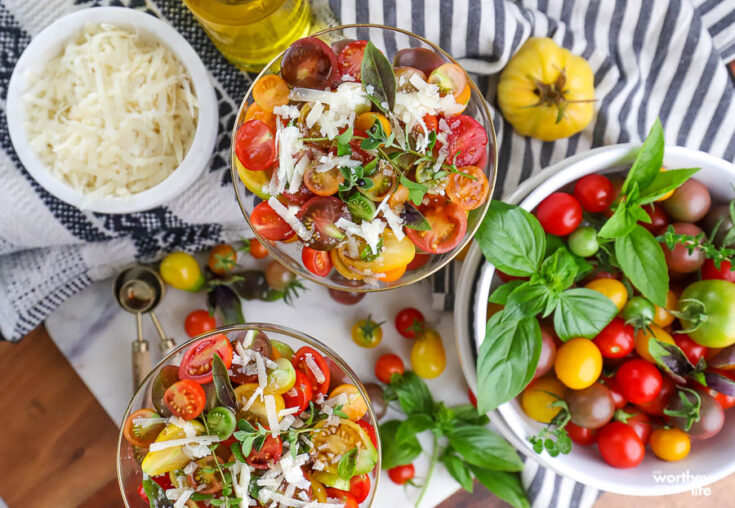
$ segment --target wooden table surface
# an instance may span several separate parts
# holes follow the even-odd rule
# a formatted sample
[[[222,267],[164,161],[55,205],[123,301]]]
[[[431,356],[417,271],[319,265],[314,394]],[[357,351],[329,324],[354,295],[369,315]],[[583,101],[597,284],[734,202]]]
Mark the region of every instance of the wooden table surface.
[[[88,390],[47,334],[45,328],[39,327],[18,344],[0,343],[0,406],[3,412],[3,428],[0,434],[0,497],[12,508],[47,508],[52,507],[115,508],[123,506],[117,485],[115,469],[115,451],[118,428]],[[735,475],[713,485],[710,497],[694,497],[688,494],[655,498],[637,498],[606,494],[601,497],[595,508],[616,508],[627,505],[639,508],[690,508],[698,506],[717,507],[735,506],[731,493],[735,486]],[[508,506],[477,484],[474,495],[460,491],[441,504],[439,508],[494,508]]]

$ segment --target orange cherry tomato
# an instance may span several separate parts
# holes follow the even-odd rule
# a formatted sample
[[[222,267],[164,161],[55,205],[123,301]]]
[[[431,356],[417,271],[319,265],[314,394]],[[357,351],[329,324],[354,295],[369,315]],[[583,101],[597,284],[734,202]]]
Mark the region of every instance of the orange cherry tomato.
[[[256,103],[264,110],[271,113],[275,107],[287,104],[290,91],[289,87],[283,79],[276,74],[268,74],[257,80],[253,87],[253,97]]]
[[[257,103],[253,102],[248,108],[244,118],[244,122],[247,122],[251,120],[260,120],[268,125],[272,132],[276,132],[276,118],[274,114],[261,108]]]
[[[453,173],[449,175],[446,189],[446,193],[450,200],[455,203],[461,208],[465,210],[473,210],[483,205],[487,199],[489,191],[489,183],[487,178],[482,170],[476,166],[465,166],[458,169],[461,173]]]
[[[382,114],[374,112],[366,112],[360,114],[355,121],[355,128],[366,132],[378,121],[379,121],[386,136],[390,135],[392,131],[391,125],[388,119]]]
[[[401,278],[406,271],[408,265],[406,265],[384,272],[382,277],[379,277],[379,280],[386,282],[393,282]]]
[[[153,409],[141,409],[129,415],[124,424],[123,431],[123,435],[132,445],[145,448],[149,446],[156,438],[166,425],[166,423],[145,424],[141,424],[139,419],[143,419],[158,418],[159,416]]]
[[[316,165],[311,165],[306,170],[303,180],[306,187],[317,196],[330,196],[337,193],[340,183],[345,179],[337,167],[324,172],[316,172]]]

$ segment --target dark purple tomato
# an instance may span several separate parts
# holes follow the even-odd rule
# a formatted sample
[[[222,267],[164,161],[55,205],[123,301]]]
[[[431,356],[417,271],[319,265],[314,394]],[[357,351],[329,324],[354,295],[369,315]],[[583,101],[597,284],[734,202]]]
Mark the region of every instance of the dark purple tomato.
[[[690,253],[687,246],[680,244],[676,245],[673,250],[669,250],[666,246],[662,244],[662,248],[665,255],[667,265],[670,271],[682,274],[690,273],[699,269],[704,262],[705,258],[704,254],[701,249],[697,248]],[[703,232],[697,225],[689,223],[674,223],[673,226],[675,233],[695,236]]]
[[[353,39],[345,38],[331,43],[331,47],[333,51],[335,54],[339,54],[346,46],[355,41],[355,39]]]
[[[581,427],[592,429],[596,429],[601,427],[608,423],[613,417],[615,410],[615,406],[612,395],[609,389],[604,385],[599,383],[595,383],[587,388],[580,390],[569,390],[565,397],[571,416],[571,421]]]
[[[669,423],[676,427],[686,431],[694,439],[708,439],[719,433],[723,426],[725,419],[725,415],[721,405],[712,397],[702,391],[698,392],[701,402],[699,414],[699,420],[693,423],[688,431],[685,429],[686,419],[683,417],[669,417]],[[684,405],[679,394],[683,393],[691,403],[695,403],[695,396],[691,392],[679,390],[672,398],[667,409],[671,411],[681,411]]]
[[[382,418],[386,414],[388,407],[384,397],[383,390],[377,383],[366,383],[365,387],[367,394],[370,398],[370,402],[377,419]]]
[[[553,366],[557,349],[556,344],[552,336],[546,331],[542,329],[541,331],[542,339],[542,347],[534,378],[538,378],[546,374]]]
[[[346,204],[335,196],[317,196],[308,200],[301,208],[298,215],[307,230],[311,233],[311,237],[307,242],[310,247],[316,250],[330,250],[334,248],[345,239],[345,235],[335,224],[341,218],[350,219],[350,214]]]
[[[325,89],[331,86],[339,75],[337,57],[329,46],[319,39],[314,37],[306,37],[296,41],[286,50],[281,63],[281,75],[286,82],[295,87],[299,87],[315,89]]]
[[[723,244],[727,232],[731,230],[733,226],[733,223],[730,217],[729,205],[723,204],[712,208],[705,218],[704,223],[704,227],[708,235],[710,235],[719,222],[719,225],[714,240],[715,245],[720,246]],[[735,243],[730,244],[726,247],[735,247]]]
[[[353,305],[359,302],[364,298],[365,294],[364,292],[357,292],[343,291],[330,288],[328,291],[333,300],[341,304],[346,305]]]
[[[421,71],[412,67],[400,67],[395,69],[396,82],[398,90],[404,92],[414,92],[418,90],[416,88],[410,81],[413,75],[418,76],[421,80],[426,81],[428,76]]]
[[[673,220],[684,222],[696,222],[703,218],[709,212],[711,204],[711,197],[707,187],[694,179],[690,179],[683,183],[680,187],[676,189],[672,196],[663,202],[664,207]]]
[[[393,61],[394,67],[413,67],[423,72],[426,76],[430,75],[433,70],[444,63],[441,57],[435,52],[426,48],[404,48],[396,53]]]

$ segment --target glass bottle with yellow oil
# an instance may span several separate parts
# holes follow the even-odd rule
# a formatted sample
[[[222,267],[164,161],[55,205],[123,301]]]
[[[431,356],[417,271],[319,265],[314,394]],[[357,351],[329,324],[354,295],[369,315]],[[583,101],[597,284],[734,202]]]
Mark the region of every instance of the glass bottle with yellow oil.
[[[192,11],[219,51],[230,61],[245,71],[257,71],[263,68],[270,60],[296,40],[307,35],[311,27],[311,14],[308,0],[183,0],[187,7]]]

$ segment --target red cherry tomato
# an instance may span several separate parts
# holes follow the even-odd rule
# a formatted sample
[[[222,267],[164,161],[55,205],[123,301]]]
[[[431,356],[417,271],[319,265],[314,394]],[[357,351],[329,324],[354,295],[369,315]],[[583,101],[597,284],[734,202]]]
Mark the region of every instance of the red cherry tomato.
[[[724,280],[735,283],[735,272],[732,268],[731,262],[726,260],[722,261],[719,269],[716,267],[712,259],[706,259],[701,269],[702,279],[705,280]]]
[[[200,339],[192,344],[187,350],[181,362],[179,369],[179,379],[189,379],[201,384],[211,383],[213,379],[212,372],[212,363],[213,353],[217,352],[222,359],[226,367],[230,368],[233,357],[233,348],[226,336],[222,334],[218,334]]]
[[[405,370],[404,362],[396,354],[383,354],[377,361],[375,365],[375,373],[377,378],[384,383],[389,384],[391,381],[391,377],[395,374],[403,374]]]
[[[276,155],[275,136],[266,123],[261,120],[254,119],[244,123],[238,130],[235,142],[235,151],[238,159],[246,169],[253,171],[261,171],[269,168],[274,162]]]
[[[631,353],[635,345],[635,331],[633,327],[627,324],[620,318],[615,317],[593,340],[599,349],[604,358],[622,358]]]
[[[377,448],[377,436],[375,428],[368,422],[364,420],[358,420],[356,423],[367,433],[373,445]]]
[[[672,334],[676,344],[685,354],[692,364],[697,365],[700,359],[706,357],[708,350],[708,348],[697,343],[692,340],[689,335],[682,333]]]
[[[660,203],[656,203],[644,206],[644,209],[651,219],[651,223],[638,222],[656,236],[662,232],[670,223],[670,218]]]
[[[643,443],[644,445],[648,444],[653,429],[651,419],[648,415],[639,408],[634,406],[627,406],[624,410],[625,415],[621,418],[616,413],[616,419],[631,426]]]
[[[599,430],[597,441],[599,450],[604,460],[610,465],[617,468],[630,468],[639,465],[643,460],[645,453],[644,445],[639,436],[631,426],[618,421],[614,421],[606,425]]]
[[[302,252],[302,260],[306,268],[315,275],[322,277],[326,277],[330,272],[333,266],[329,253],[326,251],[319,251],[304,245]]]
[[[331,375],[329,368],[325,360],[320,353],[308,346],[302,346],[294,355],[292,362],[297,370],[301,370],[306,376],[311,384],[313,396],[315,397],[318,393],[326,394],[329,388]],[[321,371],[320,380],[313,369]]]
[[[597,174],[590,174],[581,178],[576,182],[573,193],[584,209],[585,210],[592,213],[599,213],[608,209],[612,203],[614,198],[614,193],[612,184],[609,178],[603,175]]]
[[[192,338],[207,332],[216,328],[216,322],[215,317],[211,315],[207,310],[194,310],[186,316],[184,325],[187,335]]]
[[[362,292],[354,292],[338,290],[330,288],[328,292],[332,299],[339,303],[343,305],[353,305],[359,302],[365,297],[366,293]]]
[[[275,438],[269,433],[259,451],[255,446],[246,458],[246,462],[251,466],[257,469],[268,469],[280,460],[283,450],[282,440],[279,436]]]
[[[714,398],[720,405],[724,409],[735,407],[735,397],[720,393],[711,388],[702,385],[696,382],[693,383],[700,388],[700,389]],[[711,371],[726,377],[735,381],[735,371],[730,370],[710,369]]]
[[[447,138],[447,145],[449,154],[446,160],[448,164],[454,164],[458,167],[475,165],[480,159],[486,148],[488,140],[486,132],[482,125],[473,118],[466,115],[459,115],[446,119],[450,132]]]
[[[618,370],[615,375],[615,384],[627,400],[635,404],[642,404],[653,401],[661,390],[663,385],[663,379],[659,370],[651,363],[641,359],[633,359],[624,363]]]
[[[616,409],[620,409],[624,407],[627,403],[627,402],[615,383],[614,377],[609,377],[602,375],[600,378],[600,382],[601,382],[608,387],[613,398],[614,405]]]
[[[341,75],[348,75],[358,81],[361,81],[361,68],[364,52],[368,41],[358,40],[350,43],[341,50],[338,56],[339,71]]]
[[[429,260],[431,256],[430,254],[422,253],[416,253],[413,259],[407,266],[407,270],[415,270],[425,265]]]
[[[349,492],[338,489],[332,487],[328,487],[324,490],[326,490],[327,497],[332,498],[339,499],[344,501],[343,508],[358,508],[359,504],[353,495]]]
[[[287,408],[298,407],[301,413],[309,406],[309,403],[312,399],[312,388],[310,380],[304,373],[295,368],[296,380],[292,389],[287,392],[283,395],[285,406]]]
[[[394,483],[399,484],[404,484],[413,479],[415,475],[415,469],[412,463],[411,464],[403,465],[397,466],[388,470],[389,477]]]
[[[548,233],[559,236],[566,236],[573,232],[579,225],[582,219],[582,208],[578,200],[572,195],[562,192],[555,192],[544,199],[538,206],[535,213],[544,230]]]
[[[251,256],[256,259],[261,259],[267,257],[269,253],[267,250],[259,240],[253,237],[250,241],[250,247],[249,251]]]
[[[662,376],[662,387],[658,394],[652,401],[645,403],[639,403],[635,405],[648,414],[654,416],[662,416],[664,415],[663,411],[668,405],[675,391],[675,385],[668,376]]]
[[[578,445],[587,446],[596,442],[597,434],[597,429],[590,429],[579,426],[570,421],[564,427],[572,441]]]
[[[313,233],[308,246],[317,250],[331,250],[344,240],[345,236],[335,225],[340,218],[350,219],[350,214],[346,204],[338,198],[333,196],[315,196],[304,203],[298,213],[299,218],[307,229]]]
[[[450,251],[459,245],[464,238],[467,230],[467,216],[464,210],[454,203],[448,201],[444,202],[436,202],[420,206],[419,210],[427,220],[431,229],[424,231],[406,228],[407,235],[418,248],[428,253],[439,254]]]
[[[408,307],[410,308],[405,308],[399,311],[395,319],[395,326],[400,335],[410,339],[415,338],[415,327],[423,325],[425,323],[425,319],[423,315],[418,309]]]
[[[281,193],[278,197],[279,201],[286,206],[292,205],[301,207],[305,202],[314,197],[314,193],[309,190],[304,184],[294,193],[290,193],[285,191]]]
[[[353,476],[350,481],[350,490],[349,492],[359,504],[366,500],[370,492],[371,481],[367,474],[362,474]]]
[[[201,414],[204,409],[206,401],[206,395],[201,385],[189,379],[183,379],[168,387],[164,393],[164,404],[172,414],[185,420],[192,420]]]
[[[280,241],[288,239],[295,235],[295,231],[291,227],[282,217],[275,212],[267,202],[260,202],[253,210],[250,217],[251,223],[255,231],[267,240]]]

